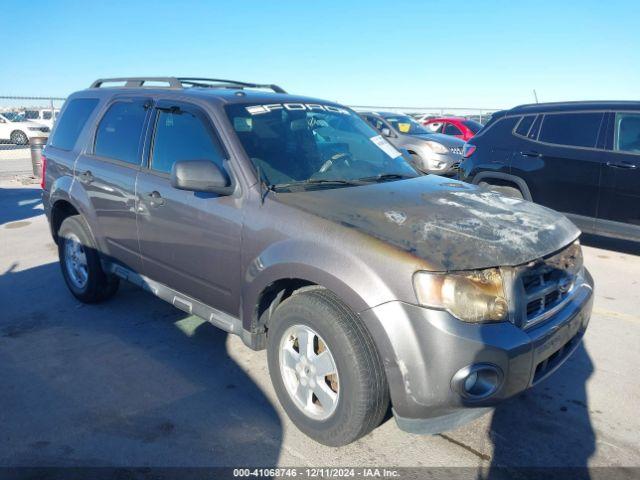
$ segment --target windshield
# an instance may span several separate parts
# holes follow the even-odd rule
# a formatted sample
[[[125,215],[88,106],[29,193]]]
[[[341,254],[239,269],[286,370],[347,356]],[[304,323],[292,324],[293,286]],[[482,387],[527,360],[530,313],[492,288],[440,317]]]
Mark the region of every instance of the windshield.
[[[20,122],[24,121],[24,114],[20,114],[15,112],[4,112],[2,115],[8,120],[11,122]]]
[[[395,115],[393,116],[383,117],[392,127],[395,130],[400,133],[405,134],[411,135],[418,134],[429,134],[433,133],[426,129],[412,118],[406,115]]]
[[[354,112],[343,107],[320,104],[287,103],[283,104],[235,104],[225,106],[226,112],[247,155],[259,171],[262,178],[270,185],[284,189],[297,186],[332,187],[418,176],[416,172],[395,148],[384,139]]]

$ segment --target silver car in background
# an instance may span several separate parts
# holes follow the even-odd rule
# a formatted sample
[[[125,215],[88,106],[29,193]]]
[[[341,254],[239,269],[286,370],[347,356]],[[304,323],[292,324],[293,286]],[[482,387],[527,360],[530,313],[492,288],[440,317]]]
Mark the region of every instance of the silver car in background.
[[[465,142],[455,137],[431,132],[421,125],[408,115],[389,112],[360,112],[361,116],[371,125],[379,131],[391,144],[400,149],[406,149],[411,156],[415,168],[424,173],[430,173],[447,176],[453,176],[457,175],[462,156],[463,147]]]

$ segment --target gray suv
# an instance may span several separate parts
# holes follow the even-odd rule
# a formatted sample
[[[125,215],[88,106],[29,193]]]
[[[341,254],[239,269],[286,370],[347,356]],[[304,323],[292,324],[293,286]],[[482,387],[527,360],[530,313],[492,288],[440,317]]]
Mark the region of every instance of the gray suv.
[[[464,141],[453,136],[431,132],[408,115],[389,112],[360,112],[361,116],[384,137],[397,148],[401,149],[407,153],[412,164],[419,172],[436,174],[444,176],[457,176],[463,156]]]
[[[578,229],[562,215],[546,208],[439,176],[418,174],[405,158],[351,109],[331,102],[286,94],[280,87],[221,80],[168,77],[101,80],[69,97],[45,149],[43,192],[45,210],[58,248],[62,273],[70,291],[80,302],[100,302],[114,295],[121,279],[135,283],[180,309],[240,337],[250,349],[267,349],[269,372],[280,403],[295,424],[309,436],[326,445],[344,445],[370,432],[384,419],[390,405],[400,428],[414,433],[439,433],[479,416],[499,402],[540,382],[569,357],[583,336],[592,310],[593,281],[582,263]]]

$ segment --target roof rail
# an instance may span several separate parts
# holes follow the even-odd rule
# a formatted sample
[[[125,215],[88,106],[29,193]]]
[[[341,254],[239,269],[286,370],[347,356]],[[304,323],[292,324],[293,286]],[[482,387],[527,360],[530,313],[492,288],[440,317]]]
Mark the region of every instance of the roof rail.
[[[277,85],[273,84],[261,84],[244,82],[240,81],[220,79],[189,77],[179,77],[178,80],[185,86],[197,87],[214,88],[267,88],[272,90],[277,93],[287,93],[286,91]]]
[[[270,84],[258,84],[231,80],[207,78],[187,77],[120,77],[118,78],[104,78],[96,80],[91,84],[90,88],[100,88],[106,83],[124,83],[124,88],[157,88],[180,89],[192,87],[215,88],[232,88],[236,89],[251,88],[267,88],[277,93],[288,93],[278,85]],[[157,83],[166,83],[168,86],[162,86],[154,85]],[[149,83],[155,83],[152,85],[144,85]]]
[[[105,83],[125,82],[124,88],[139,88],[143,87],[164,88],[179,89],[184,88],[182,84],[176,77],[122,77],[118,78],[105,78],[96,80],[91,84],[90,88],[100,88]],[[166,83],[168,87],[159,87],[156,85],[144,85],[149,82],[158,83]]]

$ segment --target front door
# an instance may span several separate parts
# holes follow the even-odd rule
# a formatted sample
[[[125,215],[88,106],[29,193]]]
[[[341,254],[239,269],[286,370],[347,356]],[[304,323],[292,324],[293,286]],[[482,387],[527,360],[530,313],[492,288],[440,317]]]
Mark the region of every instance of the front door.
[[[606,155],[606,160],[602,165],[602,190],[596,227],[597,231],[635,240],[640,239],[640,112],[620,112],[610,115],[610,120],[613,124],[609,131],[609,143]]]
[[[200,108],[190,104],[170,101],[160,101],[155,109],[153,134],[149,139],[150,149],[148,167],[139,173],[136,187],[139,236],[144,275],[204,303],[236,316],[239,310],[241,219],[241,198],[233,195],[228,196],[179,190],[171,187],[170,174],[174,162],[182,160],[208,160],[216,163],[224,170],[227,156],[209,116]]]

